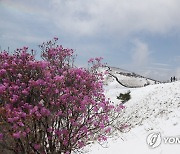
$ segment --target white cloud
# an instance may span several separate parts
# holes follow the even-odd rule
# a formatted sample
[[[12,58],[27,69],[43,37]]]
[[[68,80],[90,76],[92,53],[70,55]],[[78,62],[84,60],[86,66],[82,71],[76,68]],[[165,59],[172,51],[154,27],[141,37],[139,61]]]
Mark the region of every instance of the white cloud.
[[[149,49],[148,44],[137,39],[133,41],[134,45],[134,48],[132,50],[132,56],[133,66],[138,67],[136,66],[141,67],[142,67],[146,66],[149,62],[150,58],[149,55],[150,57],[150,53]]]
[[[137,32],[144,31],[155,33],[165,33],[170,31],[174,29],[174,28],[179,29],[180,23],[179,17],[180,11],[179,7],[180,5],[180,0],[142,0],[144,1],[138,0],[110,0],[112,1],[106,0],[88,0],[84,1],[80,0],[52,0],[52,8],[53,20],[56,25],[64,29],[69,32],[74,33],[78,35],[90,35],[94,34],[98,32],[107,33],[113,33],[121,35],[127,35],[131,33]]]
[[[30,14],[39,20],[43,20],[49,21],[49,24],[56,25],[60,31],[64,33],[68,33],[75,37],[91,36],[96,35],[108,35],[121,37],[126,36],[130,34],[137,33],[143,31],[153,33],[158,33],[163,34],[168,32],[172,30],[180,31],[180,22],[179,18],[180,10],[179,8],[180,4],[180,0],[114,0],[84,0],[53,0],[49,1],[39,0],[38,2],[34,0],[30,1],[12,0],[2,0],[7,6],[20,11],[25,14],[32,13]]]
[[[151,51],[149,46],[148,43],[145,42],[141,40],[137,39],[136,39],[132,42],[134,45],[134,47],[132,49],[132,56],[131,54],[132,62],[130,68],[134,71],[144,76],[153,78],[154,79],[160,80],[160,81],[164,80],[164,81],[168,80],[171,76],[175,75],[175,74],[174,70],[169,67],[171,67],[170,64],[160,63],[154,62],[155,60],[153,56],[151,55],[152,51]],[[180,74],[180,68],[179,70],[179,76]]]
[[[119,38],[123,35],[127,35],[136,32],[145,31],[155,33],[165,33],[174,29],[174,28],[179,30],[180,22],[179,18],[180,10],[179,8],[180,4],[180,0],[115,0],[77,0],[53,0],[49,1],[39,0],[38,2],[34,0],[30,1],[31,2],[17,0],[17,1],[12,0],[8,0],[9,4],[12,8],[17,7],[18,8],[26,13],[30,12],[40,17],[45,17],[49,18],[49,22],[56,25],[56,26],[65,31],[73,34],[78,36],[91,35],[98,33],[110,33],[119,34]],[[4,4],[7,1],[3,0]]]

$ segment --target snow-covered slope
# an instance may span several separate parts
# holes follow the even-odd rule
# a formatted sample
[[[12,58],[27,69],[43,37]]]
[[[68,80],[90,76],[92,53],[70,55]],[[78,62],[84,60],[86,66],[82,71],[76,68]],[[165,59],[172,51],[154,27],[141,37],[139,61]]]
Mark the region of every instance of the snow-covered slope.
[[[144,77],[133,72],[132,72],[118,68],[114,67],[107,66],[103,68],[109,72],[109,74],[105,77],[106,83],[114,82],[113,81],[115,80],[120,84],[125,87],[133,88],[142,87],[148,85],[157,84],[155,83],[160,83],[159,81],[155,80],[145,77]]]
[[[118,120],[117,127],[121,127],[122,124],[129,126],[120,131],[116,137],[108,140],[107,144],[102,146],[97,143],[85,149],[89,151],[88,154],[151,154],[180,154],[180,144],[167,144],[163,143],[158,147],[154,149],[150,148],[147,144],[146,139],[149,134],[155,132],[160,132],[163,137],[171,136],[175,137],[180,136],[180,82],[177,82],[161,84],[149,85],[145,87],[133,88],[124,87],[111,77],[106,77],[105,95],[117,104],[121,102],[116,98],[120,93],[124,93],[127,91],[131,90],[131,99],[124,104],[125,108],[122,115]],[[138,85],[142,85],[138,78],[135,82],[133,78],[133,83],[138,81]],[[114,72],[118,70],[113,70],[115,75],[119,74]],[[132,83],[128,81],[126,84]],[[118,78],[122,79],[121,77]]]

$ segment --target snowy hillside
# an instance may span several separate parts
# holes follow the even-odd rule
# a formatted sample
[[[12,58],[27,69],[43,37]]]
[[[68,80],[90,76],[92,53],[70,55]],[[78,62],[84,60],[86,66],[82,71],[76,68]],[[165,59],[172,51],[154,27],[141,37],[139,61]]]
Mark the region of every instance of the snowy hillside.
[[[117,82],[118,81],[109,76],[106,79],[105,93],[107,97],[117,104],[121,102],[116,98],[120,93],[124,93],[130,90],[131,98],[129,101],[124,104],[125,108],[122,115],[117,122],[117,127],[121,127],[122,123],[123,124],[127,125],[115,138],[109,139],[107,143],[103,145],[96,143],[90,147],[87,147],[88,154],[145,154],[180,154],[180,144],[174,144],[166,143],[168,144],[163,143],[158,147],[153,149],[149,147],[146,141],[147,136],[151,133],[160,132],[162,137],[173,136],[175,137],[180,136],[180,82],[175,82],[171,83],[161,84],[149,85],[141,88],[145,81],[149,81],[152,84],[156,83],[152,80],[137,76],[127,76],[118,74],[119,70],[115,69],[112,69],[113,75],[117,75],[118,78],[123,84],[130,85],[130,87],[136,86],[140,88],[131,88],[125,87]]]
[[[132,72],[125,70],[113,67],[108,66],[103,69],[107,70],[109,73],[109,75],[105,77],[106,83],[113,82],[111,81],[116,80],[117,82],[125,87],[133,88],[142,87],[147,85],[151,85],[156,83],[160,83],[161,82],[148,78],[144,77],[133,72]]]

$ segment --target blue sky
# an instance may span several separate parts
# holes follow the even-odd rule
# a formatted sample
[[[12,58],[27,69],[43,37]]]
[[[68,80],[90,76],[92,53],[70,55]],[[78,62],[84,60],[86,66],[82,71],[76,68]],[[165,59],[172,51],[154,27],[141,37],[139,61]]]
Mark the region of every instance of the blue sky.
[[[7,49],[9,45],[11,51],[17,48],[24,46],[28,46],[39,51],[37,45],[43,42],[51,39],[56,35],[59,39],[59,43],[66,47],[74,49],[78,56],[76,63],[80,66],[86,66],[88,58],[101,56],[109,65],[114,66],[133,71],[146,76],[161,80],[166,80],[175,75],[180,78],[180,5],[180,0],[94,0],[12,0],[0,0],[0,43],[1,49]]]

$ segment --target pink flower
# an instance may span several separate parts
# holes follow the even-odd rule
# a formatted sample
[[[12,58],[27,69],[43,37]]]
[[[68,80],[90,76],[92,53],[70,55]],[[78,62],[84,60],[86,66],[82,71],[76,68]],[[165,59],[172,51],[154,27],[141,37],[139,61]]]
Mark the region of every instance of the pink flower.
[[[25,89],[21,92],[23,93],[21,94],[28,95],[29,92]]]
[[[98,112],[98,108],[96,107],[94,107],[93,111],[96,112]]]
[[[42,116],[37,110],[35,113],[37,119],[40,119]]]
[[[103,141],[106,141],[107,139],[106,135],[105,137],[104,135],[102,138]]]
[[[54,77],[55,81],[58,82],[63,80],[64,78],[65,77],[61,76],[58,75]]]
[[[99,126],[99,127],[103,129],[105,127],[104,123],[100,123]]]
[[[12,118],[8,118],[8,122],[12,123],[20,119],[18,118],[20,117],[14,117]]]
[[[11,100],[12,103],[14,103],[18,101],[19,97],[18,95],[13,95],[12,99]]]
[[[13,127],[11,127],[15,130],[19,129],[18,128],[17,124],[13,124]]]
[[[64,140],[63,143],[65,146],[69,143],[68,142],[67,140]]]
[[[48,128],[47,131],[48,132],[52,132],[54,130],[52,128]]]
[[[116,108],[116,112],[120,112],[121,110],[125,108],[125,106],[124,105],[120,105]]]
[[[14,117],[13,119],[14,121],[18,121],[19,119],[19,117]]]
[[[84,126],[80,129],[85,133],[89,132],[88,131],[87,127],[85,126]]]
[[[107,137],[103,135],[99,136],[98,141],[100,142],[108,140],[107,139]]]
[[[59,111],[57,114],[57,116],[62,116],[62,114],[63,116],[62,111]]]
[[[1,132],[0,134],[0,140],[3,140],[3,136],[4,136]]]
[[[21,122],[17,122],[18,125],[22,127],[25,125]]]
[[[4,75],[6,72],[6,70],[5,69],[1,69],[0,71],[0,75]]]
[[[45,84],[44,80],[40,79],[39,78],[36,82],[37,85],[44,85]]]
[[[27,114],[23,112],[22,111],[21,116],[22,118],[26,118],[26,116]]]
[[[56,94],[60,92],[59,91],[58,89],[55,89],[55,92]]]
[[[8,118],[8,122],[13,123],[14,121],[14,119],[12,118]]]
[[[101,57],[99,57],[94,59],[99,62],[104,58]]]
[[[39,150],[40,148],[40,144],[34,144],[34,148],[35,150]]]
[[[18,76],[20,79],[22,76],[22,74],[19,73]]]
[[[4,85],[0,84],[0,94],[2,94],[6,89],[6,87]]]
[[[26,133],[30,133],[31,129],[30,131],[30,128],[26,128]]]
[[[41,61],[41,66],[43,69],[47,67],[49,63],[45,61]]]
[[[25,138],[27,134],[26,132],[22,132],[22,134]]]
[[[9,66],[10,65],[6,62],[5,61],[4,66],[5,68]]]
[[[21,136],[21,132],[19,131],[20,132],[13,133],[13,137],[17,139],[19,139]]]
[[[41,115],[48,116],[50,115],[50,111],[44,107],[40,109],[42,110],[40,111]]]
[[[54,37],[54,40],[57,41],[59,39],[56,37]]]
[[[92,58],[88,60],[88,63],[92,63],[94,60],[94,58]]]
[[[103,103],[101,103],[98,105],[104,109],[105,108],[105,104]]]
[[[81,148],[85,145],[83,141],[78,141],[78,146]]]
[[[30,109],[30,114],[32,114],[36,112],[37,110],[38,112],[38,106],[34,106],[34,107],[31,111]]]
[[[111,129],[109,126],[105,131],[106,133],[110,133]]]

